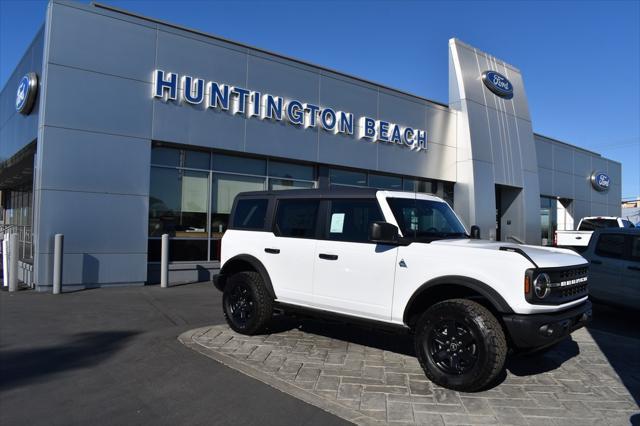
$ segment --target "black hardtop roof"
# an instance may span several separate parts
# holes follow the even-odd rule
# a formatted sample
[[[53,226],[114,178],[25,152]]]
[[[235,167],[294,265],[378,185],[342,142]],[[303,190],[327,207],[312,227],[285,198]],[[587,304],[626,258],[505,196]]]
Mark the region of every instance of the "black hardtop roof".
[[[300,189],[269,191],[257,191],[245,192],[238,194],[237,198],[255,197],[292,198],[333,198],[337,197],[342,198],[358,198],[375,197],[376,193],[381,190],[374,188],[340,187],[336,187],[328,189]]]

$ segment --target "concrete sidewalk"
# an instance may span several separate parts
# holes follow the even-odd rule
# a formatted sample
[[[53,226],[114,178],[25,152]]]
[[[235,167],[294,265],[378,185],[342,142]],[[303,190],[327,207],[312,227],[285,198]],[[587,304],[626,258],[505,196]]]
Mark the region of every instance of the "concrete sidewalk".
[[[184,331],[209,324],[223,324],[220,293],[207,282],[166,289],[157,287],[128,287],[90,290],[56,296],[28,291],[14,293],[0,292],[0,425],[75,424],[205,424],[316,425],[349,424],[343,420],[226,367],[184,347],[176,338]]]

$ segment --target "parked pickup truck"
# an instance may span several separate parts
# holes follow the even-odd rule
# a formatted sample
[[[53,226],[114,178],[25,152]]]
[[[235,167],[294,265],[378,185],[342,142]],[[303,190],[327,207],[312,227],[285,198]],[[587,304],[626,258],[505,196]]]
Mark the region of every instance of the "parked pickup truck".
[[[546,347],[564,338],[590,320],[592,313],[587,290],[588,262],[574,251],[479,240],[478,227],[472,227],[473,239],[448,204],[440,199],[429,195],[362,188],[317,189],[243,193],[237,196],[232,208],[229,226],[222,240],[221,270],[213,282],[223,293],[222,307],[228,324],[234,331],[251,335],[265,330],[274,312],[340,318],[348,322],[363,322],[375,327],[413,333],[416,354],[427,377],[437,384],[456,390],[473,391],[492,384],[503,369],[508,352]]]
[[[602,228],[634,228],[634,224],[629,221],[618,217],[597,217],[586,217],[580,220],[576,231],[569,230],[565,231],[556,231],[554,235],[554,245],[560,247],[568,247],[583,248],[587,246],[594,230]]]
[[[585,251],[580,254],[590,261],[590,298],[597,302],[631,309],[640,310],[640,229],[603,228],[595,231]]]

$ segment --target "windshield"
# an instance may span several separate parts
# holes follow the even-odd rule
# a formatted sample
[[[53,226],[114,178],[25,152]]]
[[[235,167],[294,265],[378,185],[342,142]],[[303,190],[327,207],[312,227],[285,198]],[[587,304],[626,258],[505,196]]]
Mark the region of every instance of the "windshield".
[[[430,239],[437,238],[458,238],[467,236],[465,229],[449,206],[443,202],[428,200],[400,198],[387,198],[388,203],[404,237],[414,239],[426,238]]]

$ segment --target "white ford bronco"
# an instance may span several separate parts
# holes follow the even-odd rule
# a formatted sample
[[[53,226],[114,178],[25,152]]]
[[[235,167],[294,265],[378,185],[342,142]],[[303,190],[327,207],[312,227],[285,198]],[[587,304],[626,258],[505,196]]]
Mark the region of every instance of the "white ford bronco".
[[[591,320],[591,304],[588,300],[587,284],[588,262],[578,254],[569,250],[480,240],[475,226],[469,234],[448,204],[435,196],[361,188],[316,189],[242,193],[235,198],[228,229],[222,239],[220,272],[214,279],[215,286],[223,292],[223,310],[229,326],[238,333],[255,334],[264,330],[275,311],[296,314],[337,317],[349,322],[364,322],[376,326],[413,332],[416,354],[428,378],[439,385],[457,390],[474,391],[490,386],[503,369],[508,351],[527,351],[550,346]]]

